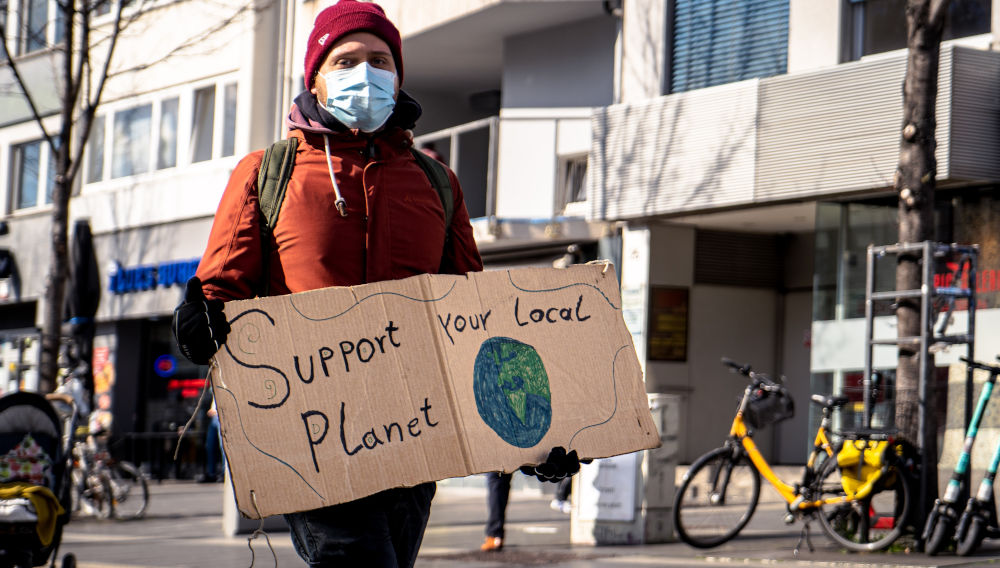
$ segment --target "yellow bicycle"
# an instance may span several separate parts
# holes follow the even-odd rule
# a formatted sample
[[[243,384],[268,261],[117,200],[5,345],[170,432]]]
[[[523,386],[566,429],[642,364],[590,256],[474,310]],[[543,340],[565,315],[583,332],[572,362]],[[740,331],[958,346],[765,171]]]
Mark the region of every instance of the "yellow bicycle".
[[[849,402],[848,397],[812,395],[811,400],[822,408],[822,419],[800,482],[788,483],[780,479],[754,444],[753,435],[759,428],[792,417],[794,404],[785,387],[747,366],[723,358],[722,363],[751,380],[745,389],[725,444],[698,458],[684,476],[674,501],[674,523],[680,539],[691,546],[705,548],[721,545],[738,535],[746,526],[755,512],[760,495],[761,475],[774,487],[786,503],[785,523],[804,520],[803,537],[808,541],[809,522],[818,519],[824,532],[839,545],[853,551],[871,551],[885,549],[902,534],[910,509],[909,483],[916,461],[908,444],[894,440],[885,432],[867,430],[838,433],[844,443],[833,444],[827,433],[831,431],[833,411]],[[849,465],[843,455],[853,455],[856,459]],[[845,445],[849,451],[840,453]]]

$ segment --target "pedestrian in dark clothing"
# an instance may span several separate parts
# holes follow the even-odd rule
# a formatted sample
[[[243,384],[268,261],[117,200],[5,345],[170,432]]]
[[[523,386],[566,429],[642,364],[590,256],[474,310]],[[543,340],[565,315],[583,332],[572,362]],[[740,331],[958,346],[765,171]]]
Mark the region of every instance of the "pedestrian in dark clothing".
[[[488,518],[485,531],[486,535],[485,541],[481,546],[482,551],[499,551],[503,546],[505,519],[512,478],[512,474],[499,472],[486,473],[487,483],[487,490]]]

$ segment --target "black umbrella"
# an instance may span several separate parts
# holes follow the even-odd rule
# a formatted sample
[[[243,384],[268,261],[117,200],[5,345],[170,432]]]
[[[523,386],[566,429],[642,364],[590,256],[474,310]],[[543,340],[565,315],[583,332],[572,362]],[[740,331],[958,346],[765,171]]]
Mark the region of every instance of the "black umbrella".
[[[70,265],[65,307],[65,317],[70,326],[70,334],[71,342],[68,355],[71,374],[83,380],[88,404],[92,409],[93,386],[94,388],[92,363],[93,343],[96,327],[94,318],[100,302],[101,290],[97,259],[95,254],[91,229],[88,220],[76,220],[70,247]]]

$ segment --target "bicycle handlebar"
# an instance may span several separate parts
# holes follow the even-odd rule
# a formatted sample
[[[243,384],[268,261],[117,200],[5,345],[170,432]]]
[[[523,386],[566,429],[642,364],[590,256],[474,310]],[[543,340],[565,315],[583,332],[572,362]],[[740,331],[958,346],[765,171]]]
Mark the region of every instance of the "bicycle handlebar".
[[[970,367],[987,371],[995,375],[1000,374],[1000,366],[989,365],[984,363],[981,363],[965,357],[959,357],[960,360],[964,362]],[[1000,360],[1000,355],[996,357]]]
[[[754,372],[749,364],[740,364],[726,357],[722,357],[720,362],[724,365],[730,367],[733,372],[736,372],[749,378],[766,390],[772,391],[776,391],[784,387],[780,382],[775,381],[765,374]]]

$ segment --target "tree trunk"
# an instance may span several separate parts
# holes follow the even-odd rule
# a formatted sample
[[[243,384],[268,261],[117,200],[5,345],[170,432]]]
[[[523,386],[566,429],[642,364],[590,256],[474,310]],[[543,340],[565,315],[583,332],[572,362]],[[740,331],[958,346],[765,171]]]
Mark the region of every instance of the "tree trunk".
[[[65,307],[66,284],[68,277],[68,236],[69,202],[75,175],[70,174],[71,169],[72,133],[79,85],[83,79],[82,75],[74,72],[74,42],[77,11],[75,0],[68,0],[57,8],[63,11],[63,31],[65,50],[61,71],[63,86],[60,92],[61,104],[61,121],[59,133],[55,144],[50,144],[50,149],[56,157],[55,176],[52,199],[53,207],[50,237],[51,255],[45,290],[38,391],[42,393],[51,393],[58,385],[58,358],[61,344]]]
[[[52,254],[46,281],[39,375],[39,392],[44,393],[52,392],[57,384],[56,379],[58,372],[58,356],[61,342],[68,260],[68,199],[70,189],[62,176],[58,176],[53,189],[53,208],[50,241]]]
[[[899,243],[915,243],[934,239],[934,198],[936,169],[935,108],[938,85],[939,51],[943,25],[943,14],[948,0],[909,0],[907,4],[908,42],[907,68],[903,88],[903,119],[899,163],[894,186],[899,194]],[[926,385],[926,398],[919,397],[921,356],[919,344],[900,345],[898,356],[896,417],[900,435],[912,442],[921,450],[923,468],[921,484],[921,498],[927,500],[929,491],[936,493],[937,426],[934,411],[936,397],[933,382]],[[922,262],[934,262],[919,255],[899,255],[896,276],[896,290],[920,290],[922,283]],[[922,334],[919,299],[899,299],[897,313],[898,337],[918,337]],[[918,506],[918,522],[922,522],[926,505]],[[927,369],[933,369],[933,356],[928,353]],[[924,421],[920,422],[921,408]]]

